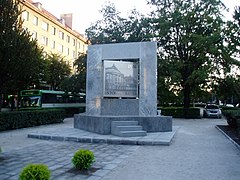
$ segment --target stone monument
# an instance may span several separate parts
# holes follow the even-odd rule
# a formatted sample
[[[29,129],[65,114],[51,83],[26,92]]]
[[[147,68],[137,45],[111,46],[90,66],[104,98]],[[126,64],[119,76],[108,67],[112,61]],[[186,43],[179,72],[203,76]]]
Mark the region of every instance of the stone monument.
[[[101,134],[112,134],[122,136],[137,136],[146,135],[146,132],[161,132],[172,131],[172,117],[168,116],[157,116],[157,55],[156,51],[157,47],[156,42],[138,42],[136,43],[120,43],[112,44],[90,45],[88,50],[87,63],[87,74],[86,97],[86,113],[74,115],[74,128],[77,128]]]

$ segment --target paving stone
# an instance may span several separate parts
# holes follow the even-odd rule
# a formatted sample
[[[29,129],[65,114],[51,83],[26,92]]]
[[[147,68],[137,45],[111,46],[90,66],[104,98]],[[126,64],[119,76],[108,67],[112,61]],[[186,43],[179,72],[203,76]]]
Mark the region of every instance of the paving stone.
[[[137,149],[133,146],[108,144],[96,143],[98,144],[61,141],[42,141],[41,143],[37,143],[30,146],[25,147],[18,150],[13,150],[7,153],[1,155],[6,157],[4,160],[0,161],[0,179],[3,180],[11,178],[15,180],[19,178],[16,178],[24,167],[30,163],[41,163],[47,165],[50,170],[52,175],[51,177],[53,180],[57,179],[61,180],[62,179],[98,179],[108,173],[112,169],[118,166],[118,165],[123,159],[128,157],[128,156]],[[88,149],[93,151],[95,156],[96,161],[93,165],[93,167],[98,169],[97,171],[91,174],[79,174],[68,173],[68,170],[72,169],[73,167],[71,160],[74,154],[78,149]]]
[[[8,180],[18,180],[19,178],[19,174],[16,174],[16,175],[9,177]]]
[[[108,163],[110,164],[107,164],[102,168],[106,170],[111,170],[115,168],[120,164],[116,163]]]
[[[0,178],[1,180],[5,179],[9,179],[8,178],[12,176],[5,173],[2,174],[0,171]]]
[[[99,176],[102,177],[111,171],[109,170],[105,169],[103,170],[99,170],[92,174],[95,176]]]
[[[86,179],[89,180],[101,180],[103,178],[101,176],[97,176],[93,175],[88,178]]]

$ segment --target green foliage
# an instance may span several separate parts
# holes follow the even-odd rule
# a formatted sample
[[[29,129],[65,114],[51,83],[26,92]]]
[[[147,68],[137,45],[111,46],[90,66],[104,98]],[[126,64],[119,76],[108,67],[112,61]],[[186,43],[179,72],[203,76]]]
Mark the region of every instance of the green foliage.
[[[45,58],[47,71],[46,74],[46,78],[47,82],[51,85],[51,89],[55,90],[59,89],[59,87],[61,83],[66,78],[71,74],[71,70],[69,65],[66,63],[62,57],[56,54],[49,54],[51,55],[47,55],[46,60]]]
[[[60,84],[60,89],[66,92],[78,93],[85,92],[86,92],[86,74],[84,73],[79,73],[75,74],[70,77],[65,78]]]
[[[76,114],[83,113],[85,112],[85,107],[71,107],[63,109],[65,110],[66,117],[73,117],[75,113]]]
[[[50,180],[50,177],[51,173],[47,166],[43,164],[30,164],[26,166],[21,172],[19,176],[19,179],[22,180]]]
[[[42,56],[42,49],[38,47],[37,41],[31,39],[31,34],[27,31],[21,28],[22,24],[20,17],[18,16],[21,14],[20,1],[18,0],[4,0],[6,1],[1,1],[0,6],[1,11],[0,12],[0,85],[0,103],[1,101],[2,93],[9,92],[13,92],[16,94],[20,89],[24,89],[34,83],[38,83],[44,62]],[[0,110],[1,108],[1,102],[0,104]]]
[[[191,93],[201,84],[207,83],[209,75],[214,71],[218,72],[219,68],[224,68],[223,63],[226,60],[222,58],[223,47],[222,28],[224,25],[221,14],[221,10],[224,8],[220,1],[215,0],[199,1],[192,1],[194,0],[185,1],[171,0],[167,1],[155,0],[157,1],[151,1],[152,6],[156,6],[156,10],[152,12],[152,16],[149,21],[154,30],[155,34],[153,36],[158,40],[161,51],[159,51],[159,70],[160,76],[162,76],[169,80],[169,88],[173,86],[177,89],[183,91],[184,107],[187,108],[190,106],[190,102]],[[227,55],[226,58],[231,56]]]
[[[101,10],[103,17],[86,30],[86,34],[93,44],[106,43],[117,43],[131,41],[131,42],[138,41],[153,40],[158,42],[158,96],[161,105],[166,102],[183,101],[185,109],[190,107],[190,102],[199,98],[199,92],[204,95],[202,91],[210,88],[213,89],[212,85],[221,72],[225,74],[230,72],[232,65],[240,65],[239,61],[233,58],[239,55],[240,36],[239,31],[239,20],[240,8],[236,7],[234,14],[234,21],[225,22],[221,13],[225,8],[221,1],[215,0],[202,0],[198,1],[192,0],[187,1],[171,0],[166,1],[158,0],[152,0],[147,3],[155,7],[149,17],[144,17],[134,9],[127,18],[122,18],[113,4],[108,4]]]
[[[81,92],[85,92],[86,90],[86,79],[87,61],[87,54],[82,54],[77,58],[74,63],[74,67],[76,67],[76,74],[75,74],[70,77],[65,78],[61,83],[60,86],[61,89],[67,92],[77,93]]]
[[[240,110],[239,108],[237,109],[228,109],[222,110],[223,115],[226,117],[227,121],[229,126],[233,128],[238,128],[236,127],[240,128],[240,127],[237,126],[237,121],[240,121]]]
[[[235,97],[235,99],[239,99],[240,101],[240,79],[239,77],[235,77],[230,75],[228,75],[224,78],[218,79],[217,84],[214,88],[216,92],[219,96],[219,99],[223,102],[228,102],[228,99],[233,99],[231,98]],[[237,102],[232,102],[235,103]]]
[[[152,34],[150,34],[151,29],[146,22],[146,18],[142,15],[135,9],[133,9],[130,13],[128,18],[124,18],[120,16],[120,12],[118,11],[113,3],[108,3],[99,11],[102,15],[102,19],[99,20],[94,23],[86,30],[86,34],[88,38],[89,39],[90,39],[92,44],[111,43],[130,42],[145,41],[149,40],[148,36]]]
[[[82,73],[86,73],[87,69],[87,54],[82,54],[78,57],[79,58],[75,60],[74,64],[75,68],[76,66],[77,72],[81,74]]]
[[[123,21],[123,20],[119,15],[119,13],[116,8],[115,5],[109,2],[107,5],[100,10],[100,14],[101,12],[103,17],[101,20],[99,20],[94,24],[86,30],[87,37],[90,39],[92,44],[108,43],[115,42],[122,42],[124,41],[124,37],[122,33]]]
[[[49,110],[35,110],[29,111],[31,110],[25,111],[3,112],[0,113],[0,131],[15,129],[23,128],[25,127],[29,127],[47,124],[56,123],[62,123],[65,117],[65,110],[59,109],[57,110],[51,109]]]
[[[161,114],[165,116],[172,116],[174,118],[182,118],[195,119],[199,119],[201,118],[200,113],[200,109],[198,108],[193,108],[185,109],[181,107],[182,108],[178,107],[180,108],[174,107],[168,107],[164,108],[161,108]]]
[[[92,165],[95,160],[94,153],[89,150],[79,149],[74,155],[72,159],[72,162],[74,166],[78,169],[83,170],[88,170]]]

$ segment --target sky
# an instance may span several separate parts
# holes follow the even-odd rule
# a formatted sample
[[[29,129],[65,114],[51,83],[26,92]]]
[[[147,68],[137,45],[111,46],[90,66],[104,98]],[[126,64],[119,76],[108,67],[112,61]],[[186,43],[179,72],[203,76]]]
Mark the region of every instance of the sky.
[[[86,29],[90,26],[92,22],[96,22],[98,20],[102,18],[99,12],[107,1],[115,4],[116,9],[120,12],[122,17],[127,17],[127,16],[130,11],[130,10],[135,8],[143,14],[147,14],[151,10],[148,5],[147,6],[146,0],[32,0],[35,2],[40,2],[44,8],[58,18],[60,18],[60,14],[65,14],[72,13],[73,15],[73,29],[77,31],[82,34],[84,34]],[[222,0],[222,1],[229,9],[230,13],[226,14],[227,17],[230,18],[235,6],[240,5],[240,0]]]

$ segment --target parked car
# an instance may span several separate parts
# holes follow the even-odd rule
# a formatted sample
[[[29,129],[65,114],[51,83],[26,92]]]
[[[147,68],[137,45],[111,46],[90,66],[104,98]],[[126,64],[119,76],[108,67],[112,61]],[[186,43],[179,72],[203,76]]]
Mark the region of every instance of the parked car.
[[[209,104],[205,106],[204,113],[204,117],[213,117],[220,118],[222,117],[222,113],[221,110],[218,105],[213,104]]]
[[[231,104],[227,104],[224,106],[229,107],[233,107],[235,106]]]

